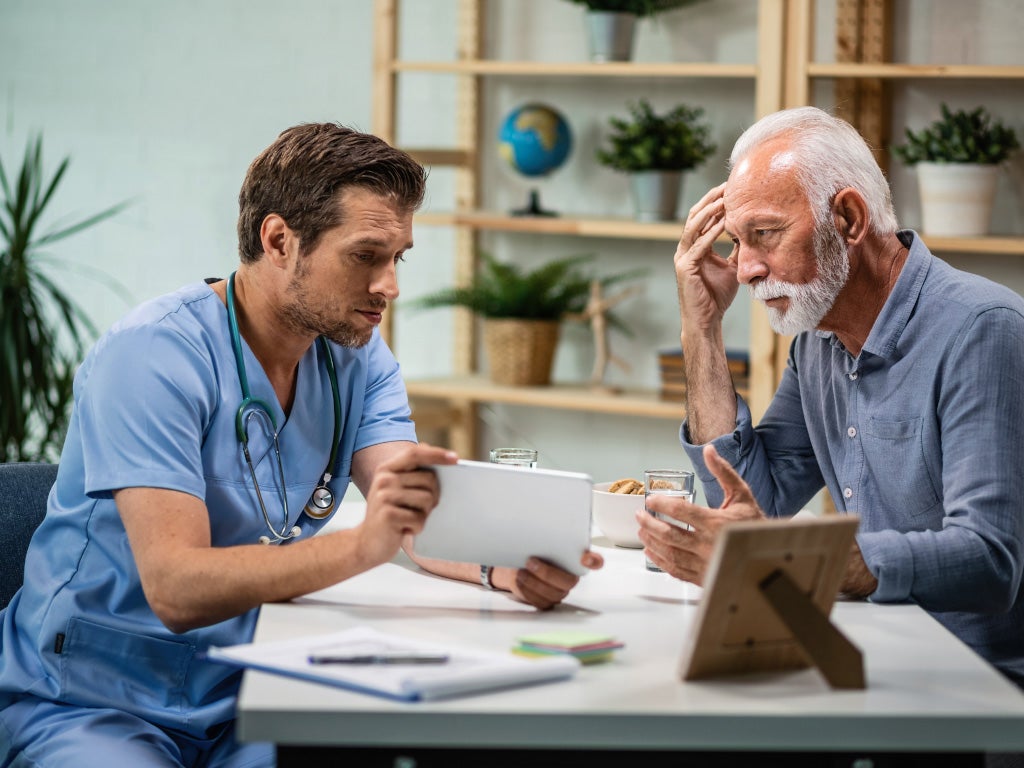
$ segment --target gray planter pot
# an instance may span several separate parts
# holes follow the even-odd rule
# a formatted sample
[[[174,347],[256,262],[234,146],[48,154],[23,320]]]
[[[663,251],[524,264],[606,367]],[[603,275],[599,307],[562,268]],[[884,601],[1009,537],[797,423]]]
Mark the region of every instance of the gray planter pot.
[[[682,171],[647,171],[630,173],[631,192],[634,204],[634,218],[639,221],[660,221],[675,220],[682,179]]]
[[[590,52],[591,62],[627,61],[631,59],[636,18],[633,14],[597,11],[587,11],[586,17],[589,34]]]

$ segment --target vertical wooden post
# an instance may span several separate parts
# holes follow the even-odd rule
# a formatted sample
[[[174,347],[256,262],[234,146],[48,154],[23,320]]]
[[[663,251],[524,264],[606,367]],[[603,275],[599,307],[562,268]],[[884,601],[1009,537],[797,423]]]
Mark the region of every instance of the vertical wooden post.
[[[837,0],[836,41],[838,62],[878,63],[891,61],[891,30],[892,8],[891,0]],[[890,108],[889,88],[887,82],[878,78],[838,79],[835,84],[836,113],[855,126],[872,148],[876,159],[883,171],[887,171],[889,166],[888,144],[889,140]]]
[[[457,77],[457,114],[456,137],[458,148],[465,154],[465,164],[456,170],[455,190],[457,211],[477,209],[479,198],[479,142],[481,118],[480,109],[481,84],[479,75],[465,74]],[[475,60],[481,57],[482,48],[483,12],[480,0],[458,0],[458,60]],[[455,325],[453,333],[454,373],[464,375],[477,371],[477,319],[467,309],[457,309],[455,313]],[[478,406],[470,401],[454,401],[452,405],[454,416],[449,432],[449,445],[464,458],[477,459]],[[455,230],[455,280],[457,284],[466,284],[472,280],[478,265],[478,236],[475,229],[458,225]]]
[[[374,0],[373,90],[371,123],[373,133],[394,146],[396,140],[396,76],[393,66],[397,53],[397,0]],[[381,336],[390,347],[394,345],[394,329],[391,312],[385,312],[381,326]]]

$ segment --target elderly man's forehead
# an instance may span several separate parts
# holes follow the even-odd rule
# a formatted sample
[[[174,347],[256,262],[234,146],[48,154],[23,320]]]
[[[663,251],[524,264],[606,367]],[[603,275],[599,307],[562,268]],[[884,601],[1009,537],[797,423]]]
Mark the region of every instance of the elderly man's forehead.
[[[797,160],[794,152],[786,145],[773,142],[748,154],[739,161],[729,175],[723,195],[728,198],[730,191],[734,193],[745,187],[756,187],[790,179],[797,169]]]

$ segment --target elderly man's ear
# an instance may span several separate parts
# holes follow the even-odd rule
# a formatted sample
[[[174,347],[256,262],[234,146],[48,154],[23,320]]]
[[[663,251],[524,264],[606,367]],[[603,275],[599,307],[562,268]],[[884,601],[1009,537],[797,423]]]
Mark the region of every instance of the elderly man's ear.
[[[866,203],[862,195],[852,188],[845,188],[835,195],[832,207],[833,218],[838,231],[848,245],[857,245],[862,241],[869,228],[869,216]]]

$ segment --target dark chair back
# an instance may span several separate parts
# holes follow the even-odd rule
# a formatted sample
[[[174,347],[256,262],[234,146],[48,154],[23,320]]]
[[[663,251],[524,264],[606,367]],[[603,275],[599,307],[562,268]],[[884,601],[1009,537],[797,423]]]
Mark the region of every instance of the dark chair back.
[[[23,583],[25,558],[31,537],[46,513],[48,493],[56,480],[57,464],[15,462],[17,463],[0,463],[0,528],[4,533],[3,556],[0,560],[0,609],[4,608]]]

